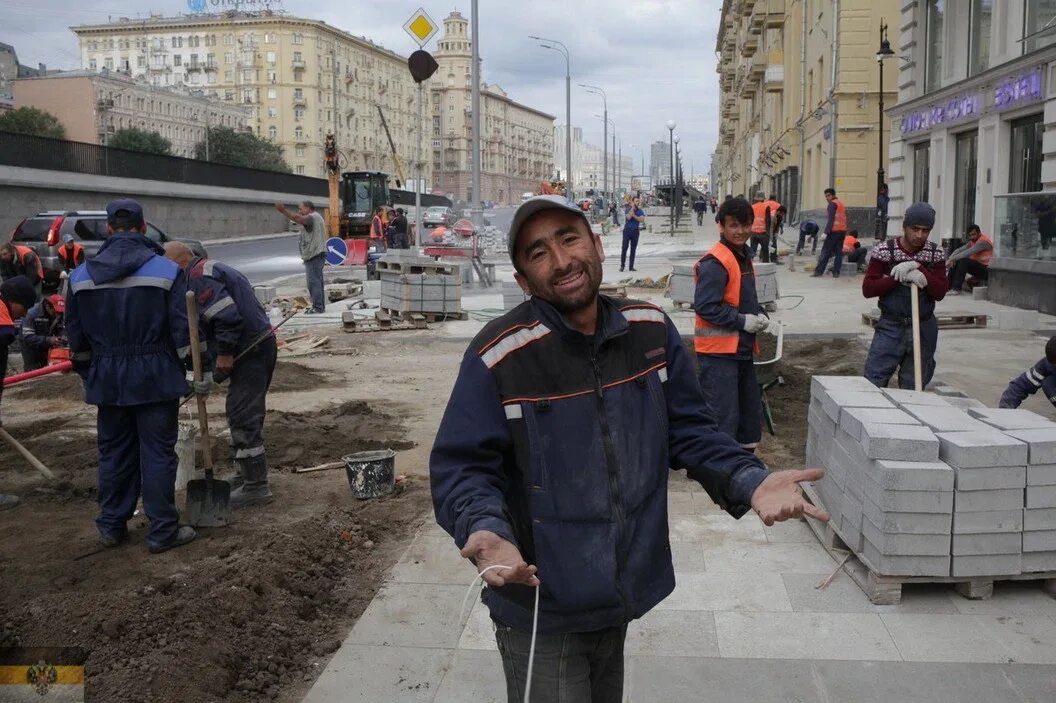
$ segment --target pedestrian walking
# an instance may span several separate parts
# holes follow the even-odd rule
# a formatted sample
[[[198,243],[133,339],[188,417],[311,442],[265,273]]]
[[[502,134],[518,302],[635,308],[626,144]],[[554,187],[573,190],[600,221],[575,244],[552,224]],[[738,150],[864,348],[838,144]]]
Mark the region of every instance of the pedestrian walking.
[[[465,354],[430,456],[430,478],[436,519],[484,578],[483,601],[490,611],[510,702],[523,700],[532,651],[531,700],[606,703],[622,701],[626,627],[661,602],[675,588],[667,520],[668,467],[682,467],[734,518],[754,508],[765,524],[806,515],[828,517],[801,497],[796,482],[818,479],[822,470],[768,472],[760,460],[715,429],[676,326],[657,306],[600,295],[603,247],[584,216],[560,197],[542,196],[527,200],[515,212],[507,239],[517,282],[533,297],[480,331]]]
[[[874,329],[874,335],[865,364],[864,377],[879,387],[885,387],[897,369],[899,386],[904,389],[914,389],[914,363],[911,294],[909,285],[919,288],[919,313],[922,368],[921,372],[923,384],[927,385],[934,374],[938,327],[934,314],[935,303],[943,298],[947,290],[947,277],[944,252],[934,243],[927,240],[935,222],[935,211],[929,204],[921,202],[910,206],[904,214],[902,235],[874,247],[863,281],[863,293],[866,298],[878,297],[881,315]]]
[[[107,239],[93,259],[72,271],[66,305],[66,324],[74,368],[84,381],[86,403],[97,406],[98,480],[99,515],[96,520],[102,546],[115,547],[128,539],[127,523],[132,517],[141,494],[149,525],[146,541],[153,554],[190,542],[196,535],[194,528],[179,525],[175,500],[176,452],[179,401],[190,390],[184,376],[190,365],[190,340],[186,306],[187,279],[177,265],[165,258],[162,248],[145,236],[146,228],[142,207],[135,200],[121,199],[107,204]],[[212,380],[208,377],[194,387],[196,393],[206,392]]]
[[[18,329],[15,323],[26,315],[29,308],[35,304],[36,293],[30,280],[23,276],[13,276],[0,283],[0,378],[6,377],[10,345],[17,339]],[[16,495],[0,493],[0,510],[10,509],[18,505],[20,501]],[[2,406],[3,384],[0,382],[0,409]],[[0,415],[0,427],[4,426]]]
[[[65,300],[61,295],[55,294],[43,299],[28,310],[22,320],[22,354],[24,371],[30,371],[42,368],[49,363],[49,353],[52,349],[66,346],[64,318]]]
[[[824,191],[828,206],[827,224],[824,231],[826,235],[819,260],[812,277],[819,277],[823,275],[826,269],[829,259],[833,257],[833,278],[839,278],[841,271],[843,258],[842,249],[847,230],[847,218],[846,207],[836,196],[836,190],[829,188]]]
[[[638,197],[634,197],[625,209],[625,218],[621,251],[620,273],[624,271],[627,260],[628,248],[630,253],[629,260],[629,271],[636,271],[634,266],[636,251],[639,239],[641,223],[645,221],[644,211],[639,207],[640,201]]]
[[[1001,397],[999,403],[999,408],[1017,408],[1030,396],[1040,390],[1044,396],[1056,407],[1056,336],[1051,336],[1047,342],[1044,350],[1045,356],[1024,372],[1011,381]]]
[[[967,276],[971,274],[976,284],[988,282],[989,265],[993,255],[993,240],[988,236],[983,234],[979,225],[972,223],[967,228],[966,235],[968,242],[951,253],[946,263],[949,274],[949,295],[960,295]]]
[[[198,299],[202,329],[208,345],[207,366],[213,369],[216,380],[231,379],[226,399],[226,411],[234,469],[230,504],[234,509],[270,503],[273,498],[268,482],[268,471],[263,432],[267,396],[277,359],[277,346],[266,311],[255,295],[252,285],[239,271],[225,264],[197,256],[187,245],[180,242],[170,242],[165,245],[165,255],[184,271],[189,287]]]
[[[703,198],[699,197],[694,200],[693,209],[696,214],[696,221],[698,226],[702,226],[703,222],[703,216],[707,209],[707,203]]]
[[[886,183],[880,186],[877,198],[877,230],[875,235],[875,239],[882,242],[886,240],[889,203],[888,187]]]
[[[613,226],[619,226],[618,213],[619,209],[615,200],[610,203],[609,210],[609,214],[612,220]]]
[[[696,314],[694,345],[699,368],[699,383],[711,414],[720,430],[737,441],[744,448],[754,452],[761,439],[762,426],[761,397],[754,367],[754,354],[757,347],[756,334],[766,329],[770,322],[758,300],[751,254],[747,245],[754,217],[753,208],[745,199],[734,199],[723,204],[718,213],[720,240],[694,267],[695,291],[693,307]]]
[[[327,233],[325,221],[317,211],[311,201],[305,200],[300,204],[298,212],[294,213],[280,203],[276,203],[275,207],[283,215],[300,226],[299,251],[305,267],[307,287],[312,306],[305,314],[319,314],[325,312],[325,286],[323,270],[325,264]]]

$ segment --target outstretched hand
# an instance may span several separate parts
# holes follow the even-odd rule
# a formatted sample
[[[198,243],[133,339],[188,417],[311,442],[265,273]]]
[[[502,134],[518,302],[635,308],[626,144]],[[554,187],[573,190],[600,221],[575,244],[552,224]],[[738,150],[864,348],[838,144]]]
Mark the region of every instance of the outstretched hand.
[[[460,553],[465,558],[474,559],[478,572],[484,572],[488,567],[501,565],[509,568],[498,568],[485,572],[482,578],[489,586],[498,587],[510,584],[521,584],[531,586],[539,586],[540,582],[536,575],[537,567],[526,563],[516,546],[491,531],[481,530],[472,533]]]
[[[812,469],[779,471],[769,474],[757,488],[750,499],[752,507],[767,526],[771,526],[776,522],[800,518],[805,514],[822,521],[829,521],[829,515],[808,502],[799,490],[798,483],[820,480],[824,475],[824,469],[814,468]]]

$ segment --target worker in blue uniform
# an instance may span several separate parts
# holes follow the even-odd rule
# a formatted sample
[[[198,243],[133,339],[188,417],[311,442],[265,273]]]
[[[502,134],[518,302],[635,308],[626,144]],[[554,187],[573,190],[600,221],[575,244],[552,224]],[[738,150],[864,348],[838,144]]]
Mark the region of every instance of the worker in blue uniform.
[[[175,498],[176,452],[179,401],[189,390],[185,372],[190,365],[190,340],[186,310],[186,278],[178,266],[164,257],[162,248],[147,238],[143,210],[135,200],[121,199],[107,204],[107,239],[94,258],[72,271],[66,305],[67,334],[75,370],[84,378],[86,402],[97,406],[99,516],[96,520],[102,546],[115,547],[127,539],[127,521],[132,517],[141,493],[149,525],[146,542],[154,554],[192,541],[196,535],[194,528],[179,525]],[[209,377],[193,389],[202,393],[211,381]]]
[[[263,432],[267,396],[277,359],[277,346],[267,314],[244,275],[230,266],[196,256],[188,246],[178,241],[165,244],[166,256],[184,269],[190,289],[197,295],[202,324],[217,377],[230,377],[231,382],[226,401],[226,408],[235,473],[230,501],[233,508],[270,503],[273,497],[269,487]],[[236,363],[233,359],[246,352]]]
[[[999,408],[1018,408],[1029,396],[1039,391],[1056,407],[1056,336],[1052,336],[1045,345],[1045,356],[1034,365],[1011,381],[1001,396],[999,403]]]

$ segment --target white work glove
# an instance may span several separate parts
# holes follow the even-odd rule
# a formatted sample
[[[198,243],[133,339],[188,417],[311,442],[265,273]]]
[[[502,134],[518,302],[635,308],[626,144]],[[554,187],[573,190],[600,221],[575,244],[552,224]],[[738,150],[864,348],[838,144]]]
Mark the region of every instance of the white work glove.
[[[768,324],[765,330],[769,335],[778,336],[781,330],[782,325],[779,321],[771,320]]]
[[[193,389],[195,394],[208,396],[211,391],[213,383],[213,375],[211,371],[203,372],[203,376],[201,381],[195,381],[193,384]]]
[[[755,334],[763,331],[769,326],[770,322],[769,318],[764,315],[750,314],[746,314],[743,325],[743,330],[751,334]]]
[[[891,271],[891,276],[897,281],[901,283],[905,283],[905,277],[909,272],[918,270],[919,265],[917,261],[907,261],[898,264],[893,267]]]
[[[903,276],[902,283],[907,286],[914,285],[918,288],[922,289],[926,287],[927,284],[927,280],[923,272],[918,269],[910,271]]]

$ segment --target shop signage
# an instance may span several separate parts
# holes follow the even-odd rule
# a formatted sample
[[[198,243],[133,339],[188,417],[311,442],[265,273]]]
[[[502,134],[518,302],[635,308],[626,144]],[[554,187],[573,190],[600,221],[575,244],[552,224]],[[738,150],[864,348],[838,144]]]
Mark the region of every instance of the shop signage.
[[[978,115],[981,109],[981,100],[978,94],[969,94],[960,96],[924,109],[906,114],[901,120],[900,129],[903,134],[909,134],[927,131],[937,126],[953,123]]]
[[[1027,73],[1012,76],[1000,82],[994,89],[994,105],[997,110],[1002,110],[1038,101],[1044,98],[1044,76],[1042,67],[1038,67]]]
[[[211,10],[218,12],[233,10],[238,11],[277,10],[281,9],[281,0],[187,0],[188,9],[193,13],[204,13]]]

